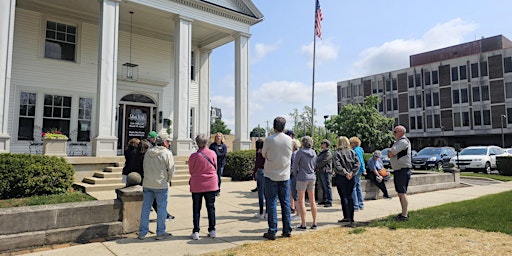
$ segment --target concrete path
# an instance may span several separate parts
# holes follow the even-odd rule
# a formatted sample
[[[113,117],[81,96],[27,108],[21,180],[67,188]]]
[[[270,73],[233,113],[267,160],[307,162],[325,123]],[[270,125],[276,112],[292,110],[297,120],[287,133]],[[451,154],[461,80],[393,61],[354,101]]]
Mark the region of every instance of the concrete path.
[[[195,241],[190,239],[192,228],[192,200],[187,186],[178,186],[170,188],[168,211],[177,218],[167,223],[167,231],[173,234],[172,239],[156,241],[154,235],[150,235],[143,241],[137,239],[135,234],[129,234],[125,238],[112,241],[92,243],[45,251],[35,252],[27,255],[68,255],[79,256],[146,255],[194,255],[226,249],[249,243],[266,241],[261,235],[267,230],[267,221],[251,218],[258,208],[257,199],[257,193],[249,191],[255,187],[255,181],[246,182],[230,182],[223,183],[221,196],[217,198],[216,204],[217,224],[217,239],[207,238],[207,223],[206,210],[203,206],[201,214],[201,226],[200,239]],[[409,207],[411,211],[433,206],[476,198],[485,195],[498,193],[512,190],[512,182],[501,183],[482,186],[471,186],[425,193],[409,195]],[[393,197],[390,201],[385,199],[366,201],[364,210],[355,213],[355,221],[368,221],[375,219],[397,214],[401,211],[398,197]],[[336,189],[333,189],[333,195],[337,202],[330,208],[319,207],[318,221],[319,227],[317,231],[309,230],[305,232],[319,232],[323,229],[338,226],[337,220],[343,218]],[[100,192],[92,194],[99,199],[111,199],[115,197],[115,192]],[[156,222],[151,222],[150,230],[156,230]],[[311,216],[308,211],[308,226],[311,226]],[[304,232],[294,231],[292,235],[299,235]],[[281,232],[282,223],[279,223],[278,236]],[[293,221],[292,225],[298,225],[300,221]],[[157,218],[152,212],[152,219]]]

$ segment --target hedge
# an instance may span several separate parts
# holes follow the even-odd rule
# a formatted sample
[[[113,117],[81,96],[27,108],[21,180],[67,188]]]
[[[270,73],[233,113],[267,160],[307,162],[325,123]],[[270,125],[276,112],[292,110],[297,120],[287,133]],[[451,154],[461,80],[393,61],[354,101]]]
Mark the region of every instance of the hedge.
[[[230,152],[227,156],[223,176],[231,177],[233,181],[247,181],[253,179],[252,174],[254,166],[255,156],[255,150],[241,150],[243,151]]]
[[[5,153],[0,155],[0,199],[18,198],[43,195],[47,195],[65,193],[70,189],[73,183],[74,169],[72,165],[68,163],[62,158],[51,156],[24,154],[15,154]]]
[[[496,156],[496,158],[497,168],[500,174],[507,176],[512,176],[512,156]]]

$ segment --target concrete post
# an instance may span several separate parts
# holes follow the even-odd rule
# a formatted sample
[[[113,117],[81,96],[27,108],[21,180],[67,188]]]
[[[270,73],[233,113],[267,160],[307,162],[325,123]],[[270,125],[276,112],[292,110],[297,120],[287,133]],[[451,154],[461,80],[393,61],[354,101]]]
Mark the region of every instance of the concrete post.
[[[139,230],[140,218],[143,200],[142,186],[138,185],[129,187],[116,189],[117,197],[122,203],[122,210],[121,217],[122,215],[123,233],[130,233],[135,232]]]

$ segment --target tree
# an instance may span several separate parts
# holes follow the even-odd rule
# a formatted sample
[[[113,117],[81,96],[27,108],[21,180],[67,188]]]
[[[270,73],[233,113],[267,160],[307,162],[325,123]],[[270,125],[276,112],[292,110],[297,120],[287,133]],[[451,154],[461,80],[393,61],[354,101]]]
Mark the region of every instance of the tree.
[[[381,99],[378,96],[372,95],[365,98],[364,104],[349,104],[344,106],[338,115],[332,116],[331,119],[327,121],[326,128],[332,133],[336,133],[340,136],[345,136],[349,138],[356,135],[362,142],[361,146],[367,150],[371,150],[386,148],[393,142],[393,136],[391,132],[394,119],[383,116],[379,113],[376,107],[380,102]]]
[[[223,134],[230,134],[231,132],[231,130],[227,128],[227,127],[223,121],[220,118],[216,118],[214,123],[211,126],[211,134],[215,134],[215,133],[219,132]]]
[[[296,137],[302,137],[306,135],[312,136],[311,135],[311,122],[313,114],[317,112],[316,111],[312,111],[312,108],[308,106],[304,106],[303,111],[301,114],[297,109],[293,109],[293,113],[289,113],[290,118],[294,120],[294,124],[293,129],[296,135]]]
[[[250,132],[250,137],[266,137],[266,132],[264,128],[256,127]]]

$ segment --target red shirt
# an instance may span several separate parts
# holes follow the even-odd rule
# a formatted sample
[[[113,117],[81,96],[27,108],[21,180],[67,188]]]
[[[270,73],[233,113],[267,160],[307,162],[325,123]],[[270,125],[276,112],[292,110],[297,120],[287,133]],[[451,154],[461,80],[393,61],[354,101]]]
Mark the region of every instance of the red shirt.
[[[218,180],[216,167],[217,165],[217,156],[215,152],[205,147],[203,147],[189,157],[188,163],[189,167],[189,172],[191,176],[190,181],[190,192],[195,193],[207,192],[218,191]],[[202,155],[203,153],[213,164],[213,165]]]

